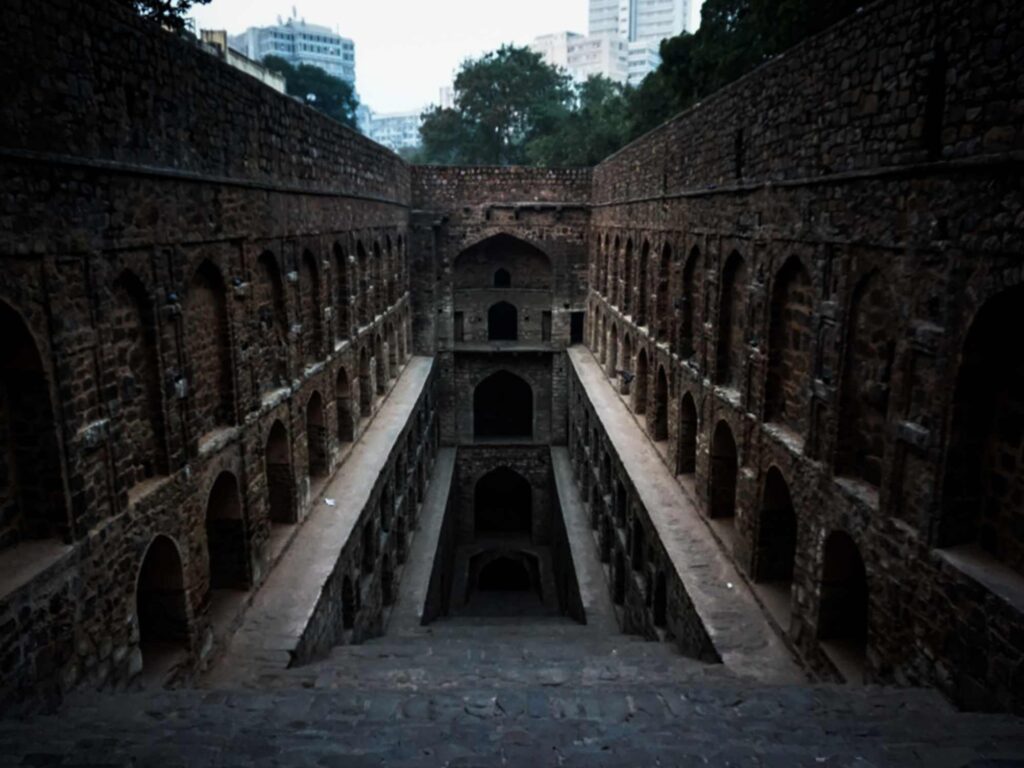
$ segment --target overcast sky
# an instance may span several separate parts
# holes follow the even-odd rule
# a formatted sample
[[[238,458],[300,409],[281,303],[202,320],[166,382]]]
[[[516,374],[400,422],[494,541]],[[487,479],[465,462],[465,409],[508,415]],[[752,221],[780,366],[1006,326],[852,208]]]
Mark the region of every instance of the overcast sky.
[[[207,6],[195,6],[191,12],[200,28],[224,29],[233,34],[252,26],[275,25],[277,17],[288,18],[294,4],[300,17],[309,22],[323,24],[354,40],[356,49],[356,86],[362,101],[378,112],[415,110],[437,101],[439,88],[450,83],[459,64],[467,57],[475,57],[508,42],[524,45],[540,34],[565,30],[587,33],[587,0],[213,0]]]

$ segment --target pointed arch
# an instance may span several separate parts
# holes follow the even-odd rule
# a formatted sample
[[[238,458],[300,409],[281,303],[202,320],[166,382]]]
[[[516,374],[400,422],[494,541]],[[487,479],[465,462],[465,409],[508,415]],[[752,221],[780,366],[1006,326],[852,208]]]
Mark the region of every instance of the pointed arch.
[[[633,397],[633,411],[639,415],[644,415],[647,411],[647,402],[649,382],[649,366],[646,348],[642,347],[637,355],[636,370]]]
[[[793,256],[786,261],[777,273],[772,290],[770,313],[768,368],[765,401],[765,420],[781,423],[801,436],[806,435],[809,417],[809,391],[812,374],[811,340],[812,336],[811,317],[813,306],[812,286],[810,276],[799,259]]]
[[[11,546],[21,540],[56,537],[67,538],[70,530],[57,422],[51,399],[50,385],[35,338],[20,314],[6,303],[0,302],[0,401],[0,460],[5,471],[0,472],[0,497],[5,499],[3,547]]]
[[[709,514],[712,518],[731,518],[735,516],[736,502],[736,492],[738,469],[738,455],[736,443],[729,425],[723,420],[716,425],[713,435],[711,446],[711,460]]]
[[[689,475],[695,473],[696,467],[698,422],[697,410],[693,396],[688,392],[683,395],[680,402],[677,464],[678,474]]]
[[[327,476],[329,466],[328,440],[324,414],[323,398],[318,391],[314,391],[308,399],[306,409],[306,431],[308,466],[308,471],[310,478],[318,478]]]
[[[667,241],[662,248],[659,264],[655,295],[655,310],[654,315],[655,319],[656,337],[657,341],[665,341],[669,340],[672,316],[669,304],[669,296],[672,255],[672,248]]]
[[[697,330],[700,324],[700,317],[698,310],[700,296],[698,288],[702,282],[701,255],[699,248],[694,246],[691,250],[683,269],[682,280],[681,310],[680,331],[678,335],[677,351],[684,359],[692,357],[696,348],[696,342]]]
[[[482,380],[476,387],[473,394],[474,438],[528,438],[533,436],[533,390],[529,383],[517,375],[502,369]]]
[[[335,242],[333,246],[335,273],[335,294],[336,330],[335,337],[338,342],[349,338],[352,332],[351,303],[351,282],[349,274],[349,260],[344,248],[340,243]]]
[[[265,448],[265,467],[267,486],[269,517],[272,523],[289,524],[297,522],[297,507],[295,497],[295,483],[292,468],[290,442],[286,428],[280,420],[275,420],[268,433]]]
[[[205,518],[209,575],[209,586],[210,590],[225,589],[245,590],[251,586],[249,566],[249,548],[238,481],[234,474],[224,470],[217,477],[209,493]]]
[[[342,365],[338,370],[336,377],[335,392],[338,440],[343,443],[350,443],[354,438],[354,422],[352,410],[351,384],[346,370]]]
[[[259,256],[256,269],[255,301],[261,339],[259,380],[261,394],[286,385],[288,381],[287,362],[288,322],[284,287],[277,259],[273,253],[266,251]]]
[[[848,314],[845,352],[840,390],[836,460],[836,474],[855,478],[876,487],[881,484],[886,439],[885,434],[888,415],[890,384],[895,353],[894,311],[897,305],[887,284],[877,271],[859,281],[853,293]]]
[[[187,652],[189,640],[189,613],[183,566],[178,546],[172,538],[161,534],[154,537],[148,546],[140,564],[136,580],[135,599],[135,611],[139,632],[139,644],[144,670],[158,665],[161,660]]]
[[[301,256],[299,288],[302,330],[302,345],[304,361],[308,364],[318,361],[324,353],[321,305],[320,276],[316,258],[310,251],[306,250]]]
[[[115,369],[119,402],[120,425],[117,457],[119,478],[123,487],[130,489],[147,479],[167,474],[167,455],[157,327],[153,305],[142,283],[134,273],[125,270],[113,284],[113,299],[109,322],[112,338],[108,347]]]
[[[663,366],[659,364],[656,376],[654,394],[654,409],[651,433],[653,440],[657,442],[668,440],[668,384],[667,375]]]
[[[209,260],[204,260],[193,274],[184,303],[186,338],[191,368],[191,395],[192,417],[195,423],[195,434],[203,435],[219,427],[232,425],[235,421],[235,402],[231,346],[231,333],[225,286],[220,270]]]
[[[632,295],[636,288],[634,280],[633,265],[633,243],[632,239],[627,239],[623,261],[623,283],[622,306],[622,312],[626,315],[632,314],[633,308]]]
[[[789,486],[781,472],[772,465],[766,474],[756,523],[756,537],[753,576],[757,582],[780,582],[786,584],[792,583],[797,540],[797,520]]]
[[[637,276],[637,303],[635,312],[637,325],[641,327],[648,325],[648,293],[650,250],[650,244],[645,238],[642,243]]]
[[[722,272],[719,315],[715,381],[719,384],[738,386],[746,355],[745,344],[745,312],[747,300],[747,273],[745,260],[734,250],[727,260]]]

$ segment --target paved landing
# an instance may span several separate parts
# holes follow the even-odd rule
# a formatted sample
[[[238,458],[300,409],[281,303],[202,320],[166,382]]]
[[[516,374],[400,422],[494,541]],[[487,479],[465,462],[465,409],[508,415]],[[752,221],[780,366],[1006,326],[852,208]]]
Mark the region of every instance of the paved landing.
[[[236,766],[288,766],[316,768],[473,767],[641,768],[647,766],[725,766],[805,768],[1009,768],[1021,762],[999,762],[1024,755],[1024,732],[1018,719],[953,714],[933,693],[862,688],[633,685],[576,690],[558,686],[412,691],[402,690],[283,690],[267,692],[188,691],[82,698],[56,717],[0,722],[0,766],[129,766],[197,768]]]
[[[783,641],[772,628],[746,584],[728,557],[723,552],[693,503],[684,493],[652,444],[606,378],[590,351],[578,346],[569,348],[567,354],[617,455],[628,473],[662,543],[710,638],[727,668],[744,676],[768,682],[795,682],[804,678]]]
[[[222,662],[210,675],[215,682],[223,674],[232,679],[265,669],[285,668],[316,608],[323,588],[335,566],[340,552],[348,540],[378,478],[417,401],[430,374],[434,359],[427,357],[412,357],[375,417],[348,458],[320,491],[312,503],[312,509],[286,552],[261,587],[222,657],[230,660],[230,669]],[[325,498],[333,499],[336,506],[327,506]]]

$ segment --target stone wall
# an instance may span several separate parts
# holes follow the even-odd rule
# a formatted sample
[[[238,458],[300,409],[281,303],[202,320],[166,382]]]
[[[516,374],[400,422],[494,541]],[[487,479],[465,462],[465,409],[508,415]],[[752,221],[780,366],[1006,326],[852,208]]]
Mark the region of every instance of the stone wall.
[[[4,4],[4,79],[11,84],[0,128],[0,172],[4,181],[3,217],[12,223],[0,232],[0,311],[6,338],[0,345],[3,452],[0,480],[5,571],[0,596],[0,701],[5,708],[53,702],[77,686],[124,686],[151,660],[161,639],[178,647],[180,675],[187,677],[215,653],[237,614],[216,607],[246,605],[308,509],[319,479],[344,461],[411,353],[407,258],[409,169],[390,152],[217,61],[199,48],[149,25],[118,4],[53,1]],[[371,310],[358,324],[354,308],[363,303]]]
[[[639,140],[595,168],[589,249],[588,343],[618,387],[627,392],[671,469],[694,498],[795,649],[821,676],[936,686],[965,707],[1022,709],[1024,693],[1017,671],[1022,653],[1024,586],[1018,559],[1021,475],[1018,383],[1021,354],[998,343],[998,328],[1020,325],[1022,247],[1020,157],[1024,136],[1014,110],[1024,97],[1012,63],[1022,56],[1021,9],[1010,3],[969,4],[900,0],[876,5],[790,51]]]

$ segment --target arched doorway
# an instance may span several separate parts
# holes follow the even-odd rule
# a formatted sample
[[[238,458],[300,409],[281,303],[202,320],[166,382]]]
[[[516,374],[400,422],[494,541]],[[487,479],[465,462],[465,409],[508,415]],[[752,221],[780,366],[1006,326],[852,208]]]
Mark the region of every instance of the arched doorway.
[[[663,247],[659,263],[658,276],[656,287],[655,311],[656,337],[659,341],[667,341],[670,335],[671,319],[668,300],[672,254],[672,248],[667,242]]]
[[[339,368],[336,380],[336,403],[338,438],[341,443],[352,442],[354,435],[354,427],[351,404],[351,387],[348,375],[344,368]]]
[[[308,461],[308,470],[310,478],[318,478],[327,476],[329,463],[328,458],[327,435],[323,410],[323,401],[319,392],[313,392],[307,404],[306,415],[306,430]]]
[[[349,338],[351,334],[351,295],[348,258],[343,247],[340,243],[335,242],[333,248],[336,278],[335,286],[336,328],[336,340],[341,341]]]
[[[204,435],[219,427],[234,424],[234,387],[231,357],[230,326],[225,284],[219,270],[207,259],[200,266],[193,275],[184,304],[184,313],[191,372],[190,382],[192,390],[189,397],[196,434]]]
[[[657,442],[668,440],[668,387],[667,376],[663,367],[659,365],[656,377],[654,397],[654,415],[652,427],[652,438]]]
[[[385,347],[381,336],[379,333],[374,336],[374,358],[376,362],[375,370],[376,376],[376,388],[378,396],[386,393],[388,381],[387,362]]]
[[[698,427],[695,401],[690,393],[685,393],[680,403],[678,445],[678,474],[689,475],[695,473],[697,449],[697,435]]]
[[[292,471],[290,448],[287,432],[281,421],[276,420],[268,433],[265,449],[265,457],[269,515],[272,523],[290,524],[297,522],[297,514],[295,500],[294,479]]]
[[[755,581],[788,584],[792,582],[797,540],[797,522],[788,484],[778,469],[771,466],[766,476],[757,525],[757,535],[753,574]]]
[[[709,513],[712,518],[732,518],[735,514],[736,486],[738,467],[738,459],[737,448],[731,430],[725,421],[721,421],[717,424],[712,438],[711,453],[710,496]]]
[[[500,268],[494,272],[493,284],[495,288],[511,288],[511,276],[508,270]]]
[[[1022,426],[1024,422],[1024,352],[1019,344],[1006,344],[1008,329],[1024,328],[1024,284],[1003,292],[988,301],[977,314],[964,341],[954,394],[949,447],[943,484],[943,509],[939,541],[941,546],[974,542],[996,559],[1019,574],[1024,574],[1024,508],[1021,503],[1024,492],[1024,463],[1021,459]]]
[[[139,570],[136,587],[136,613],[139,631],[139,644],[142,656],[144,670],[160,666],[187,651],[189,638],[189,620],[183,568],[177,545],[168,536],[158,535],[149,545]]]
[[[528,480],[517,472],[506,467],[499,467],[484,475],[477,481],[474,493],[474,529],[477,536],[492,534],[506,535],[513,534],[532,536],[532,489]]]
[[[667,622],[667,590],[666,577],[664,571],[659,571],[656,576],[655,581],[653,601],[653,619],[655,627],[664,628]]]
[[[745,347],[744,313],[747,307],[746,294],[747,275],[745,262],[737,252],[733,252],[729,257],[722,271],[715,378],[715,383],[734,386],[738,384],[746,354]]]
[[[618,333],[617,326],[613,323],[609,335],[607,365],[607,375],[613,379],[617,376],[618,364]]]
[[[474,438],[530,438],[533,434],[533,391],[529,384],[518,376],[507,371],[499,371],[482,380],[474,390],[473,400],[474,430]]]
[[[12,545],[21,540],[57,537],[64,538],[69,532],[57,428],[50,398],[50,387],[35,340],[19,314],[5,304],[0,303],[0,404],[0,438],[4,452],[0,461],[0,497],[4,499],[4,523],[11,532],[7,545]]]
[[[634,385],[633,402],[633,407],[636,414],[641,415],[645,415],[647,408],[647,391],[649,384],[648,378],[649,376],[647,351],[642,347],[637,357],[636,374],[636,380]]]
[[[218,476],[211,489],[208,500],[205,520],[211,589],[246,589],[250,586],[248,546],[237,479],[231,472],[224,471]]]
[[[862,664],[867,642],[868,622],[868,590],[865,567],[857,546],[849,535],[835,530],[825,541],[818,621],[818,638],[823,641],[832,641],[845,657],[854,658]]]
[[[478,580],[478,589],[485,591],[527,591],[531,589],[529,573],[523,562],[509,557],[500,557],[491,561],[481,568]]]
[[[303,358],[307,365],[311,364],[319,360],[323,353],[323,336],[319,271],[316,260],[311,252],[305,251],[301,257],[299,286],[300,294],[300,307],[302,322],[302,331],[301,344],[303,351]]]
[[[699,273],[701,255],[699,249],[695,246],[691,251],[683,268],[681,301],[682,307],[677,346],[678,353],[684,360],[693,356],[696,347],[695,343],[696,333],[699,324],[697,287],[701,281],[701,277]]]
[[[518,315],[516,307],[509,302],[501,301],[492,305],[488,311],[488,340],[516,340],[518,333]]]
[[[260,323],[262,364],[260,368],[260,392],[267,392],[287,384],[288,378],[287,368],[288,324],[283,285],[277,259],[273,253],[265,252],[259,257],[257,282],[255,289],[256,309]]]
[[[799,259],[791,256],[777,273],[772,293],[769,339],[768,370],[765,399],[765,419],[783,424],[801,436],[805,434],[808,418],[808,385],[811,378],[811,316],[813,301],[811,280]]]
[[[371,379],[371,370],[369,352],[365,346],[360,350],[359,359],[359,395],[360,417],[368,417],[372,414],[373,387]]]

